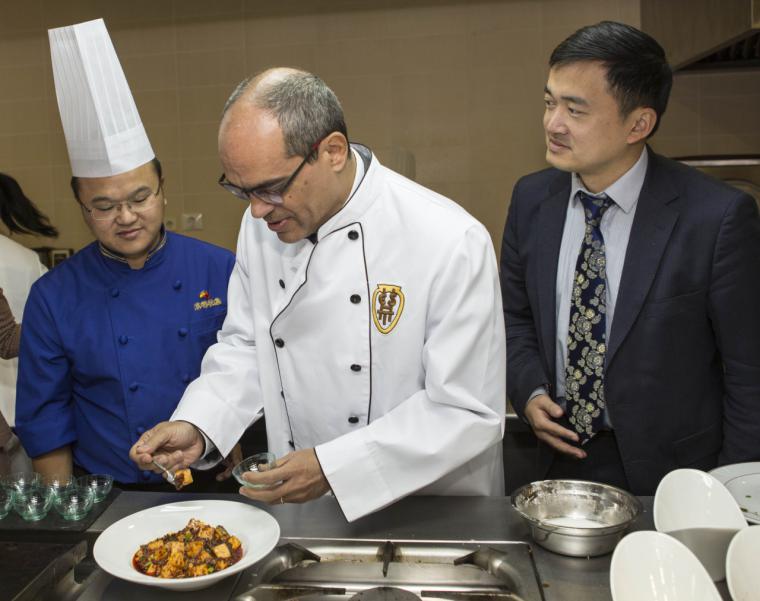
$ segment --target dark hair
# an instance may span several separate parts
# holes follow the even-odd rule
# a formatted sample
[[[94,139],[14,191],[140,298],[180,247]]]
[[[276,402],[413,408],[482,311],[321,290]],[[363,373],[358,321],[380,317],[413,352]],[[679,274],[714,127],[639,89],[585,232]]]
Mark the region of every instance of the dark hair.
[[[76,176],[72,176],[70,183],[71,188],[74,195],[78,202],[80,201],[79,194],[79,178]],[[163,178],[162,171],[162,166],[159,160],[155,157],[149,162],[152,164],[160,182]]]
[[[20,186],[15,179],[0,172],[0,218],[11,233],[15,233],[39,235],[47,237],[58,237],[58,230],[50,224],[48,217],[41,213],[27,196],[23,192]]]
[[[647,34],[631,26],[611,21],[605,21],[581,28],[558,45],[550,56],[549,67],[560,66],[581,61],[600,61],[607,69],[606,80],[612,94],[616,99],[621,115],[628,116],[636,107],[650,107],[657,113],[657,121],[650,135],[655,133],[666,110],[673,77],[663,49],[656,40]]]
[[[282,131],[286,150],[289,156],[310,157],[314,144],[333,132],[339,132],[348,140],[347,128],[342,107],[336,95],[320,77],[307,72],[295,70],[271,82],[259,83],[266,71],[245,79],[235,89],[224,106],[223,115],[238,101],[244,96],[252,85],[255,89],[248,99],[256,106],[270,113],[276,117]]]

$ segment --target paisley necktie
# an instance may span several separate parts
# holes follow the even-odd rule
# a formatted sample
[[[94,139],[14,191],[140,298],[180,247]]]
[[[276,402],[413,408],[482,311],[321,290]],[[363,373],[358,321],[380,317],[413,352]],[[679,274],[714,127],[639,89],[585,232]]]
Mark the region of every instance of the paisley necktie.
[[[570,307],[570,317],[567,343],[568,353],[565,376],[568,420],[579,436],[582,445],[603,427],[605,406],[604,387],[604,371],[606,348],[606,262],[604,241],[600,228],[601,217],[613,201],[608,196],[594,197],[579,191],[577,195],[584,207],[586,225],[585,232],[575,270]]]

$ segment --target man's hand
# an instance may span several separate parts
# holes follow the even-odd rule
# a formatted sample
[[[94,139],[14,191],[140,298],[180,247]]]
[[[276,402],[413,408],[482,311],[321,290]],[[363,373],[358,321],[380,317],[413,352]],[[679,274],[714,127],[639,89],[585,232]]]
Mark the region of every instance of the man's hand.
[[[222,462],[226,469],[215,476],[216,481],[223,481],[229,479],[232,475],[233,468],[243,460],[242,449],[238,442],[233,448],[229,455]]]
[[[187,467],[196,461],[204,451],[204,440],[198,429],[187,421],[173,421],[171,422],[162,422],[144,433],[130,450],[129,456],[138,466],[142,470],[151,470],[158,473],[162,471],[151,462],[154,460],[171,472]]]
[[[563,439],[569,440],[577,443],[579,439],[578,434],[559,425],[554,420],[563,416],[563,409],[546,395],[537,395],[528,402],[524,413],[538,439],[547,444],[559,452],[573,456],[579,459],[583,459],[588,455],[581,449],[566,443]]]
[[[276,467],[270,470],[262,472],[247,472],[243,475],[244,479],[251,483],[271,486],[264,489],[256,489],[241,487],[240,493],[249,498],[271,504],[278,504],[286,502],[301,503],[320,497],[330,490],[329,484],[323,473],[314,449],[304,449],[287,454],[276,462]]]

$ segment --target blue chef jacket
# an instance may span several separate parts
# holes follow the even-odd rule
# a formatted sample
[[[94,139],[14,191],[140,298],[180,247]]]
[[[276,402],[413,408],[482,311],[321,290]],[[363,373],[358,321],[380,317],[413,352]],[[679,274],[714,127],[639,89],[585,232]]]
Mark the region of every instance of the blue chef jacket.
[[[37,281],[32,288],[24,311],[18,373],[16,431],[30,456],[35,457],[71,443],[74,463],[90,473],[109,473],[120,483],[160,482],[160,475],[139,471],[127,456],[131,447],[145,430],[170,417],[191,380],[198,376],[203,355],[214,342],[227,312],[227,284],[236,259],[231,252],[204,242],[167,232],[162,246],[152,253],[141,270],[135,270],[94,242]]]

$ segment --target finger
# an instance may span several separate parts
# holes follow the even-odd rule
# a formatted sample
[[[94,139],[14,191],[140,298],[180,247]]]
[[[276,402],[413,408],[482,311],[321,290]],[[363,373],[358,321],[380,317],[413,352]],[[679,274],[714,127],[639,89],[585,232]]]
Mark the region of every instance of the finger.
[[[579,437],[577,433],[558,424],[548,419],[540,423],[537,423],[536,427],[536,431],[541,431],[556,437],[561,438],[575,442],[579,442]]]
[[[542,433],[536,436],[557,451],[575,457],[579,459],[583,459],[587,456],[586,452],[579,448],[566,443],[559,438],[546,433]]]
[[[226,480],[230,478],[232,473],[232,468],[227,468],[222,472],[216,475],[216,481],[220,482]]]
[[[273,489],[254,489],[246,487],[241,487],[239,490],[240,494],[254,500],[273,505],[276,504],[280,504],[282,498],[283,502],[286,496],[286,495],[280,486]]]
[[[137,455],[150,456],[156,451],[165,445],[169,441],[171,434],[165,424],[160,424],[143,433],[134,446]]]
[[[273,468],[263,471],[248,471],[243,474],[243,478],[252,483],[260,485],[266,485],[270,486],[275,485],[290,479],[293,475],[293,470],[284,468],[287,460],[279,459]]]

